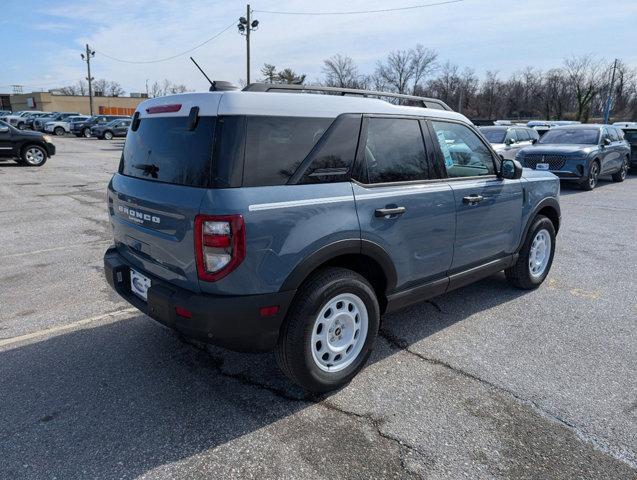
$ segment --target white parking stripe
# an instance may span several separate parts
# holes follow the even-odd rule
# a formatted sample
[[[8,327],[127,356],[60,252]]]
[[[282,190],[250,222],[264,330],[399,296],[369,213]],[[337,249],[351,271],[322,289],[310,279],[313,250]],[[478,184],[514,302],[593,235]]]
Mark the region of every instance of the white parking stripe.
[[[15,337],[0,340],[0,348],[10,346],[30,340],[52,335],[69,330],[73,330],[86,325],[103,320],[112,319],[137,312],[142,313],[136,308],[132,307],[92,317],[67,324],[46,329]]]

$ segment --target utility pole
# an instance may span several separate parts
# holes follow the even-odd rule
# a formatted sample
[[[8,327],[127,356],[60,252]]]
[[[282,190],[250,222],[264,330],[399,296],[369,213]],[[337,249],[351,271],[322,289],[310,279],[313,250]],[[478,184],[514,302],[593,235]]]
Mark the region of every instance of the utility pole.
[[[88,75],[86,78],[88,82],[89,97],[90,107],[90,115],[93,116],[93,100],[92,83],[93,77],[91,76],[90,61],[91,57],[95,57],[95,51],[91,50],[88,44],[86,44],[86,53],[81,54],[81,58],[87,63],[87,67]]]
[[[250,33],[258,28],[259,22],[258,20],[251,20],[251,9],[249,4],[247,4],[246,11],[246,17],[239,17],[239,23],[237,27],[240,34],[246,37],[246,82],[249,86],[250,82]]]
[[[608,125],[610,118],[610,114],[612,102],[612,98],[616,73],[616,70],[618,61],[619,60],[615,59],[613,67],[611,81],[605,108],[604,123]]]

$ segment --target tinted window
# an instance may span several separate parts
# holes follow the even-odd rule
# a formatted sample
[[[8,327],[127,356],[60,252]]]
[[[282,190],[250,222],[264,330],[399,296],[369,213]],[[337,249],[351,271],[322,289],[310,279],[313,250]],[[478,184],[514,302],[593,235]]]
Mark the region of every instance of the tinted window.
[[[512,140],[517,141],[518,139],[516,132],[514,129],[509,129],[507,132],[505,140]]]
[[[227,116],[218,118],[215,136],[216,139],[212,172],[212,186],[222,187],[231,187],[240,186],[242,182],[245,145],[246,116]]]
[[[308,160],[308,167],[303,176],[301,183],[319,183],[349,181],[349,173],[355,157],[361,121],[361,115],[347,115],[338,118],[328,130],[326,134],[316,146]]]
[[[540,137],[539,132],[534,129],[528,129],[527,132],[528,132],[531,139],[532,140],[538,140]]]
[[[610,127],[608,128],[607,129],[608,135],[611,140],[611,141],[616,142],[620,140],[619,136],[615,128]]]
[[[198,187],[208,186],[209,183],[214,126],[216,121],[216,117],[200,117],[195,130],[187,129],[188,117],[160,117],[158,118],[142,118],[137,131],[130,131],[126,139],[120,171],[124,175],[155,181]]]
[[[410,119],[370,118],[368,122],[367,135],[364,153],[365,162],[367,170],[368,183],[380,183],[429,179],[429,167],[419,121]]]
[[[502,129],[481,129],[482,134],[484,135],[487,140],[491,143],[497,144],[504,143],[506,134],[506,130]]]
[[[637,143],[637,130],[624,130],[624,135],[626,140],[631,143]]]
[[[516,129],[516,133],[517,135],[518,141],[530,141],[530,138],[528,132],[524,129]]]
[[[562,127],[552,129],[542,136],[539,143],[544,144],[598,144],[599,130],[591,128],[566,128]]]
[[[325,132],[334,119],[326,118],[276,117],[256,116],[247,118],[247,134],[245,154],[244,181],[244,186],[260,186],[285,184]]]
[[[436,121],[431,121],[449,178],[452,178],[494,174],[495,169],[491,152],[488,148],[480,139],[477,134],[465,125]]]

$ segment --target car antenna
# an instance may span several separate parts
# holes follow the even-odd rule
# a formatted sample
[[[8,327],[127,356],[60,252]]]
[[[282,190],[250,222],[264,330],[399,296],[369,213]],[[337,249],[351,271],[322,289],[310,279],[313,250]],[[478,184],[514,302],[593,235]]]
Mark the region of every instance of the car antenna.
[[[204,71],[198,64],[194,59],[192,56],[190,58],[191,60],[202,74],[207,79],[211,86],[209,90],[211,91],[215,91],[215,82],[210,79]]]

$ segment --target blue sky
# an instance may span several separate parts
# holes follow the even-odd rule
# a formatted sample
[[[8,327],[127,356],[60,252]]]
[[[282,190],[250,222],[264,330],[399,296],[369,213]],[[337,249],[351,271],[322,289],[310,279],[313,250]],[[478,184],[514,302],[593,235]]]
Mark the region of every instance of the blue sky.
[[[637,0],[466,0],[460,3],[387,13],[329,16],[277,15],[257,10],[300,11],[342,11],[378,9],[433,2],[437,0],[348,0],[296,1],[252,0],[251,4],[261,25],[252,38],[253,78],[259,77],[258,69],[265,61],[281,68],[289,66],[313,80],[320,78],[323,59],[337,53],[351,56],[364,74],[372,71],[376,61],[392,50],[412,47],[418,43],[438,51],[440,60],[471,67],[479,74],[495,69],[506,76],[528,65],[541,69],[558,66],[566,56],[589,53],[607,60],[618,57],[637,68]],[[206,89],[206,82],[190,63],[187,55],[165,62],[149,64],[126,64],[106,58],[103,54],[130,60],[150,60],[170,56],[190,48],[232,24],[245,12],[245,3],[236,1],[162,0],[145,1],[109,0],[104,1],[68,0],[57,2],[29,0],[3,0],[0,24],[0,43],[1,47],[0,92],[9,90],[9,84],[25,84],[25,91],[47,89],[75,82],[87,74],[80,56],[86,41],[98,52],[92,64],[94,77],[119,81],[127,91],[145,91],[145,82],[167,78],[196,90]],[[213,78],[236,82],[245,76],[245,42],[233,26],[216,39],[191,53]]]

